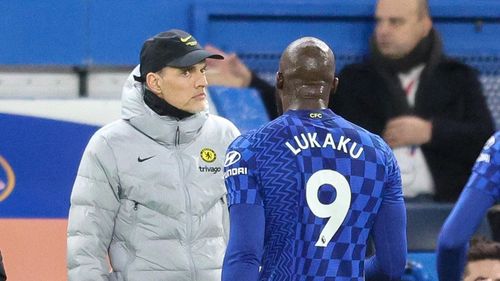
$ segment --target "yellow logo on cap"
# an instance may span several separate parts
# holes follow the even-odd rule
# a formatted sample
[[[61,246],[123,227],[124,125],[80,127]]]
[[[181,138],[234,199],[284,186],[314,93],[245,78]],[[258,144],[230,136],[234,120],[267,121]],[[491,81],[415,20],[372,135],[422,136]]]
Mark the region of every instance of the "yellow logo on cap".
[[[180,40],[183,44],[184,43],[189,46],[193,46],[197,45],[197,41],[195,40],[188,42],[190,39],[195,39],[190,35],[184,38],[181,37]]]
[[[190,35],[188,37],[182,38],[183,37],[180,38],[181,42],[185,43],[191,38],[193,37]]]
[[[201,158],[206,162],[211,163],[215,161],[216,159],[216,155],[215,151],[209,148],[203,148],[200,153]]]

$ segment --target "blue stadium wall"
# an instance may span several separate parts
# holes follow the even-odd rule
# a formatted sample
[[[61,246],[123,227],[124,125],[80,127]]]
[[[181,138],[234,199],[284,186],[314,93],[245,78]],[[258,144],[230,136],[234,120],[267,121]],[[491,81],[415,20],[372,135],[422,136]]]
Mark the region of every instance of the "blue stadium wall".
[[[372,29],[373,0],[291,1],[238,0],[230,1],[204,0],[170,1],[148,0],[141,1],[53,0],[25,0],[21,1],[0,1],[1,16],[0,21],[0,65],[132,65],[138,63],[138,53],[143,41],[156,33],[175,27],[191,31],[202,44],[213,43],[225,49],[239,53],[260,55],[279,54],[288,43],[300,36],[309,35],[320,37],[332,45],[336,52],[343,55],[358,55],[366,51],[366,43]],[[464,54],[473,53],[477,55],[494,56],[500,55],[500,44],[494,39],[500,32],[500,2],[496,0],[430,0],[431,11],[436,26],[442,33],[447,51],[453,54]]]

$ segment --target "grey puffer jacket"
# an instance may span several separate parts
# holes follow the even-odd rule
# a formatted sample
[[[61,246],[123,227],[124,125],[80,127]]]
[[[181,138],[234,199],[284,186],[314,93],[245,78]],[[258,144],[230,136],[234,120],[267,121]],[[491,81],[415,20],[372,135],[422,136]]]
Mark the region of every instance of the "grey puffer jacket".
[[[240,132],[229,120],[203,112],[179,121],[169,117],[156,115],[143,101],[141,84],[133,80],[132,75],[138,73],[137,67],[125,84],[122,97],[122,118],[98,130],[91,139],[83,155],[71,196],[67,244],[67,257],[68,277],[70,281],[98,281],[102,280],[137,281],[178,281],[191,280],[210,281],[220,280],[221,266],[226,247],[228,228],[227,206],[225,200],[225,188],[222,174],[226,148]],[[107,259],[108,253],[112,273]]]

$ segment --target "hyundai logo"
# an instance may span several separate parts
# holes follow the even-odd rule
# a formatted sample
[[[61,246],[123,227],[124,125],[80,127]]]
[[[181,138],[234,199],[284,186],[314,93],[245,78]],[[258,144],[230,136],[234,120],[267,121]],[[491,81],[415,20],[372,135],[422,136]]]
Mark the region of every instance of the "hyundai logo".
[[[232,165],[237,162],[241,159],[241,155],[239,152],[235,151],[231,151],[227,153],[226,156],[224,164],[224,167],[228,167],[228,166]]]

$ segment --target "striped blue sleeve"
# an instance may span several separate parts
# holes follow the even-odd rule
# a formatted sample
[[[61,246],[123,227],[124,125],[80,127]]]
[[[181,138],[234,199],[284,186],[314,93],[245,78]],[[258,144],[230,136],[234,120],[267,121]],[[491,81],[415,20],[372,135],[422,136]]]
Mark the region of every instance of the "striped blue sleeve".
[[[229,146],[226,156],[224,171],[225,184],[227,189],[228,197],[230,206],[237,204],[250,204],[263,205],[262,200],[260,196],[257,175],[258,171],[256,166],[255,155],[250,142],[246,137],[240,136]]]

